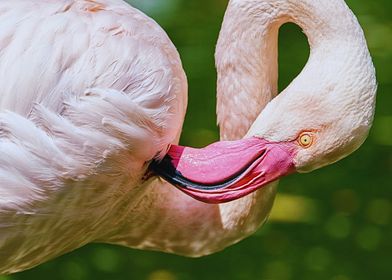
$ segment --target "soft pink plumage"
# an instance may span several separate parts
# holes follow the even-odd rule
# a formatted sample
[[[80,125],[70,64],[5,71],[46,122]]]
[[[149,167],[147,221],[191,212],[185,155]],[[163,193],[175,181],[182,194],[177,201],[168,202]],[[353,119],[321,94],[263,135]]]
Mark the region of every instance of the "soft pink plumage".
[[[190,256],[199,256],[216,252],[244,238],[256,230],[266,219],[271,208],[277,183],[270,184],[259,191],[234,202],[220,205],[209,205],[196,201],[156,178],[144,179],[149,161],[156,156],[163,156],[171,144],[178,141],[185,112],[187,99],[187,84],[178,53],[163,30],[152,20],[120,0],[2,0],[0,4],[0,158],[0,273],[10,273],[29,268],[91,242],[105,242],[143,249],[157,250]],[[270,141],[294,141],[301,131],[309,129],[317,141],[310,149],[300,149],[295,159],[296,168],[300,171],[308,171],[333,162],[354,151],[365,139],[373,118],[376,85],[373,67],[360,25],[342,0],[231,0],[224,20],[216,54],[218,73],[218,116],[223,140],[241,139],[244,135],[262,137]],[[291,20],[302,27],[310,39],[312,51],[308,64],[293,84],[264,108],[277,92],[277,33],[280,25]]]

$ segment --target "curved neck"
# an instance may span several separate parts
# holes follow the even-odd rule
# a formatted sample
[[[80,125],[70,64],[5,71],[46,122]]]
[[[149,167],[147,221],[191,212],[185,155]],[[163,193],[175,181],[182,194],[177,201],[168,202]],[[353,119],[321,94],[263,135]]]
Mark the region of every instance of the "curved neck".
[[[277,93],[278,71],[278,34],[280,26],[288,22],[292,22],[300,26],[308,37],[311,50],[310,58],[302,74],[310,68],[313,72],[316,67],[308,67],[312,64],[319,65],[329,58],[328,52],[334,52],[334,58],[342,62],[346,61],[352,63],[352,59],[347,56],[347,48],[357,48],[366,45],[362,30],[354,16],[343,0],[230,0],[225,16],[216,50],[216,63],[218,74],[217,96],[218,100],[217,112],[219,125],[221,130],[221,138],[225,140],[242,138],[248,131],[251,125],[265,106]],[[339,58],[339,52],[343,47],[345,50]],[[362,52],[367,54],[367,48]]]
[[[289,88],[317,92],[323,87],[343,86],[350,87],[348,83],[355,81],[357,88],[361,82],[356,79],[349,81],[344,80],[347,75],[336,75],[335,69],[342,69],[359,78],[361,74],[357,56],[367,58],[362,60],[369,64],[369,69],[373,69],[362,30],[353,14],[343,0],[231,0],[228,5],[217,46],[216,55],[216,63],[218,74],[217,96],[218,100],[217,112],[222,140],[232,140],[244,137],[247,133],[251,134],[250,127],[270,100],[277,95],[278,69],[278,34],[280,26],[288,22],[292,22],[300,26],[308,37],[311,52],[308,63],[298,77],[290,84]],[[247,216],[249,220],[261,222],[270,209],[261,202],[274,199],[273,185],[270,192],[261,190],[230,204],[220,205],[222,213],[233,211],[237,215],[231,215],[230,219],[237,220]],[[283,97],[287,91],[279,96]],[[370,75],[375,72],[369,71]]]

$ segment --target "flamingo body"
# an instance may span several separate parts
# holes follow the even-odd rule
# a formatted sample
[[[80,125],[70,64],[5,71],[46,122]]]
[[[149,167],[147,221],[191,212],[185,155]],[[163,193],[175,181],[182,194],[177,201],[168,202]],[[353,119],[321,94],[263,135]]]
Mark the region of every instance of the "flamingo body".
[[[124,207],[129,208],[146,190],[135,190],[147,167],[146,163],[175,141],[182,125],[186,102],[186,80],[177,51],[159,26],[140,12],[121,1],[19,1],[0,1],[0,75],[2,79],[0,105],[0,272],[11,272],[30,267],[60,253],[65,252],[105,235],[114,226],[104,221],[114,221],[119,224],[128,211],[121,211]]]

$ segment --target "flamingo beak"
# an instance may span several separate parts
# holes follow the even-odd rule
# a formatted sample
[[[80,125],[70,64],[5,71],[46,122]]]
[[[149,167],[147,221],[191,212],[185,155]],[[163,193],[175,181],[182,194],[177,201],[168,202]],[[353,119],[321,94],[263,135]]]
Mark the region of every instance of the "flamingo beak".
[[[292,142],[276,143],[272,143],[256,137],[234,141],[225,141],[217,142],[201,149],[196,149],[187,147],[172,145],[165,157],[160,161],[153,161],[150,166],[150,170],[166,180],[185,193],[198,200],[208,203],[222,203],[231,201],[242,197],[276,180],[281,177],[296,172],[293,161],[296,151],[296,146]]]

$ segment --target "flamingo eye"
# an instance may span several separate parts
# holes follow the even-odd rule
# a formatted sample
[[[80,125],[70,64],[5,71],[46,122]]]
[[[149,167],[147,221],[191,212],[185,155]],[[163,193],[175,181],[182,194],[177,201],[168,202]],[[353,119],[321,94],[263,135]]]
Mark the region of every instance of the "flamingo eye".
[[[305,133],[301,133],[298,139],[298,143],[304,148],[309,148],[313,143],[313,136],[308,132],[303,132]]]

